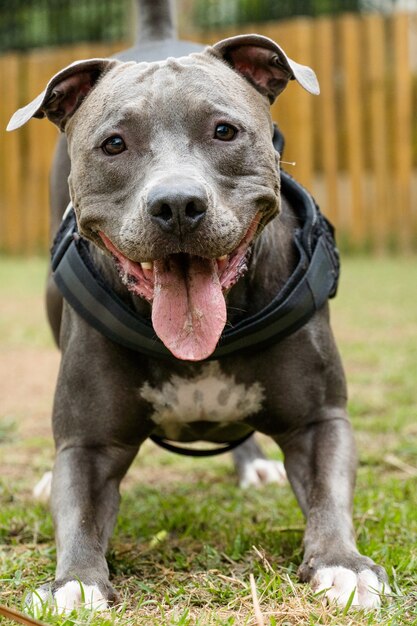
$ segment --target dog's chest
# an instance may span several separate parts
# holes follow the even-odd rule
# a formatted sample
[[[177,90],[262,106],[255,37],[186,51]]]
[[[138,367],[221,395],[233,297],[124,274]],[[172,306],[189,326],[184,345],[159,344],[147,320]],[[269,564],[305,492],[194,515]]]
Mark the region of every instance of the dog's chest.
[[[233,375],[225,375],[216,361],[203,366],[200,373],[192,377],[184,378],[178,375],[172,375],[169,380],[158,387],[145,383],[140,390],[140,396],[151,404],[153,409],[152,420],[169,436],[173,438],[178,435],[184,425],[201,421],[222,424],[240,421],[256,413],[261,409],[264,397],[264,389],[258,381],[248,385],[237,382]]]

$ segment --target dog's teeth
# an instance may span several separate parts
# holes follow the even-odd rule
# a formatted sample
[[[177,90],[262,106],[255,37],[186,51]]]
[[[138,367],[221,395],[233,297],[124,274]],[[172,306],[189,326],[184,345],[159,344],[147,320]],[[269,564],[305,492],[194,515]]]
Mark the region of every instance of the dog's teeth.
[[[153,262],[142,262],[141,265],[142,269],[145,270],[153,270]]]
[[[229,255],[222,255],[216,259],[217,265],[217,271],[219,275],[220,276],[225,270],[228,265]]]

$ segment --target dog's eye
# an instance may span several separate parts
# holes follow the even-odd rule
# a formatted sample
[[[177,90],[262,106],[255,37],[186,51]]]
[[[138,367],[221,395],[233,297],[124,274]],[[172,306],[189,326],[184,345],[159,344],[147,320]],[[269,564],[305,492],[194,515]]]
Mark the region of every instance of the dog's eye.
[[[224,141],[231,141],[235,137],[237,133],[237,129],[230,125],[225,123],[217,124],[215,131],[215,138]]]
[[[104,153],[110,156],[117,155],[121,153],[126,150],[126,145],[122,137],[115,135],[105,140],[101,147]]]

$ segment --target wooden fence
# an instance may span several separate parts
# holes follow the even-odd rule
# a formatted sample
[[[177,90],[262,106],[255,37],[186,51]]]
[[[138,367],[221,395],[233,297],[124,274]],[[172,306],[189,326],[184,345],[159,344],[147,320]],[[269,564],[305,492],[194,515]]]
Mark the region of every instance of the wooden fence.
[[[296,166],[286,166],[287,170],[312,190],[324,211],[337,226],[340,244],[344,247],[382,251],[393,248],[407,252],[417,247],[417,116],[413,115],[412,104],[416,99],[416,67],[412,66],[412,51],[417,35],[417,15],[395,14],[389,17],[373,14],[368,16],[346,15],[337,18],[299,19],[239,28],[239,32],[259,32],[274,39],[297,61],[311,65],[317,72],[322,92],[317,99],[292,82],[273,107],[273,116],[286,136],[285,161],[296,161]],[[34,120],[14,133],[2,133],[2,149],[0,153],[0,251],[30,254],[46,250],[48,246],[48,172],[57,135],[56,127],[45,121]],[[11,114],[38,94],[52,74],[75,59],[109,55],[124,46],[85,45],[74,47],[34,51],[29,54],[11,54],[0,57],[0,71],[3,87],[0,103],[0,128],[4,129]],[[220,32],[187,34],[189,38],[209,43],[238,32],[230,30]]]

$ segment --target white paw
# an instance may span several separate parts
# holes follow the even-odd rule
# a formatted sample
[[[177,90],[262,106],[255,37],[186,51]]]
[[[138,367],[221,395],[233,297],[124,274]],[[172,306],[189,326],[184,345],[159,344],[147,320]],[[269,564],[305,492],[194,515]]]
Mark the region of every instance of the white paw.
[[[72,610],[80,607],[95,611],[101,611],[107,609],[108,605],[106,600],[96,585],[84,585],[78,581],[69,581],[61,587],[53,594],[46,588],[40,588],[32,594],[31,605],[35,616],[42,616],[42,611],[45,604],[51,605],[55,613],[70,613]]]
[[[273,483],[284,484],[286,481],[286,473],[282,462],[258,458],[245,464],[240,476],[239,486],[242,488],[247,488],[252,486],[259,487],[268,483]]]
[[[51,492],[52,478],[52,471],[47,471],[33,489],[32,494],[34,499],[41,502],[47,503],[49,500]]]
[[[389,585],[383,583],[379,581],[375,573],[369,569],[365,569],[358,573],[356,573],[351,570],[340,566],[324,568],[318,570],[311,583],[313,589],[316,593],[323,592],[323,596],[329,603],[334,602],[341,606],[346,606],[350,598],[353,591],[354,591],[352,606],[357,606],[363,608],[376,608],[380,606],[381,602],[380,595],[391,591]]]

